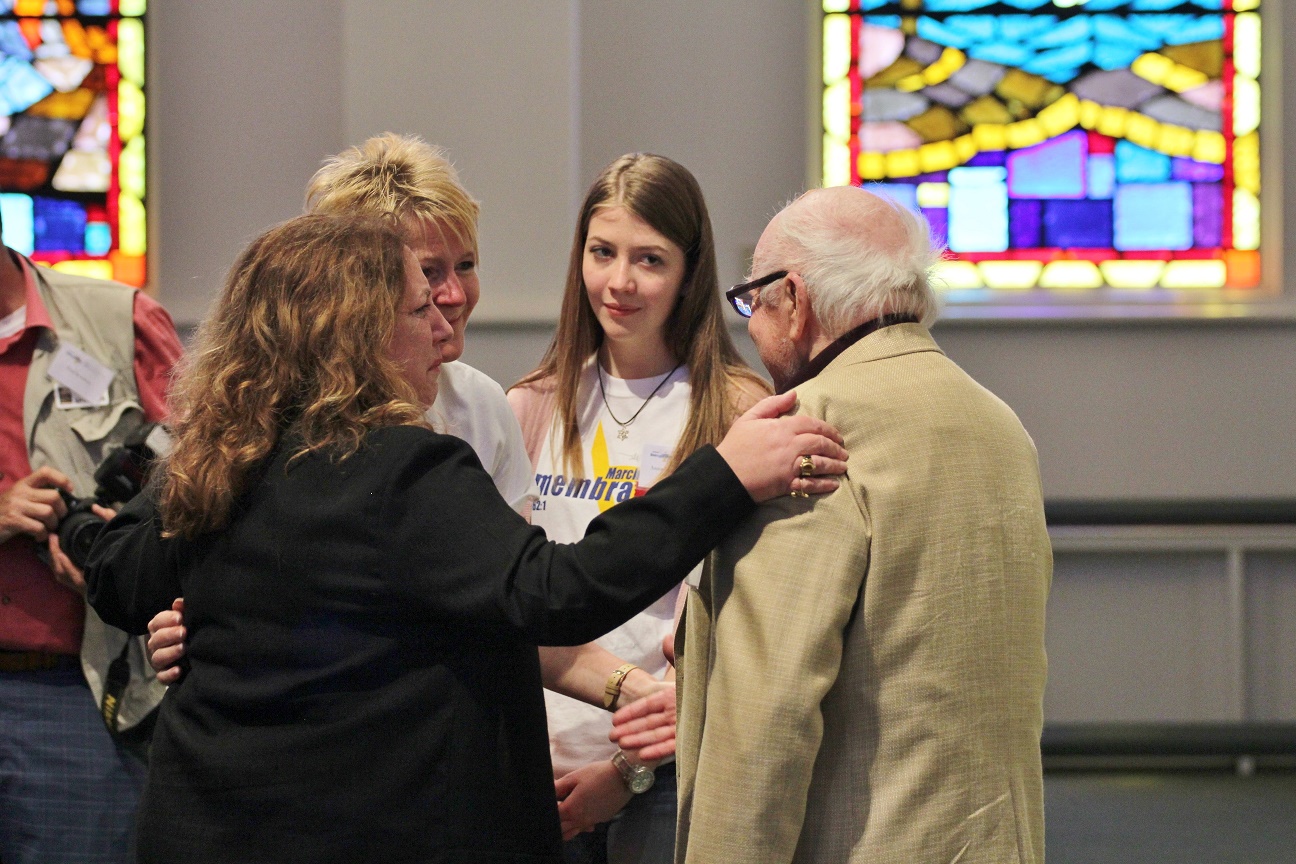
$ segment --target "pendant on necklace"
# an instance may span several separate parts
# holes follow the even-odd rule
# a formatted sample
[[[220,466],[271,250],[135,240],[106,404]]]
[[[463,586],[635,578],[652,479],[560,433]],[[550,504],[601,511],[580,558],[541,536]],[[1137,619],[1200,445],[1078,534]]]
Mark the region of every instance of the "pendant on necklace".
[[[622,441],[624,441],[629,437],[629,433],[627,427],[621,426],[617,434],[617,438]]]

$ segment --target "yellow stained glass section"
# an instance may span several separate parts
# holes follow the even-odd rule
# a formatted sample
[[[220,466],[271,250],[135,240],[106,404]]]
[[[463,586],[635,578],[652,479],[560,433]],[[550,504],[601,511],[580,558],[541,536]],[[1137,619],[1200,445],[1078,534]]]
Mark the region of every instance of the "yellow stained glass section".
[[[142,135],[134,138],[122,149],[119,160],[119,179],[121,190],[142,200],[145,194],[146,177],[145,164],[145,139]]]
[[[114,276],[113,269],[111,262],[104,260],[66,260],[52,264],[52,269],[72,275],[108,280],[112,280]]]
[[[941,260],[934,270],[934,280],[948,290],[967,290],[984,288],[985,284],[976,265],[972,262],[957,260]]]
[[[1091,261],[1054,261],[1045,265],[1039,279],[1039,287],[1059,291],[1096,289],[1103,285],[1103,279],[1098,267]]]
[[[1255,132],[1234,140],[1234,178],[1236,186],[1255,194],[1259,194],[1260,184],[1259,134]]]
[[[831,84],[844,78],[849,74],[851,63],[851,25],[849,15],[829,15],[824,18],[823,33],[823,80],[825,84]]]
[[[850,150],[848,146],[839,139],[826,135],[823,139],[823,186],[828,187],[849,185],[851,181]]]
[[[850,99],[851,95],[849,81],[841,80],[825,88],[823,96],[823,105],[824,127],[826,132],[833,137],[844,140],[850,135]]]
[[[1234,24],[1234,53],[1233,57],[1237,73],[1253,79],[1260,78],[1261,50],[1260,17],[1252,12],[1236,16]]]
[[[1260,116],[1260,90],[1258,81],[1238,75],[1234,79],[1234,126],[1233,131],[1235,136],[1242,136],[1252,132],[1258,128]]]
[[[1043,267],[1042,262],[1005,260],[1003,261],[982,261],[978,266],[982,277],[986,286],[995,290],[1016,291],[1030,290],[1037,285]]]
[[[1156,260],[1112,260],[1098,263],[1099,269],[1106,283],[1113,288],[1124,290],[1145,290],[1153,288],[1159,283],[1167,262]]]
[[[124,19],[118,23],[118,66],[124,78],[138,87],[143,87],[145,78],[144,42],[144,23],[137,19]]]
[[[1174,290],[1215,289],[1224,287],[1226,272],[1224,262],[1216,260],[1180,260],[1168,262],[1160,284],[1162,288]]]
[[[1254,250],[1259,248],[1260,238],[1260,209],[1257,195],[1242,188],[1235,188],[1233,194],[1233,247],[1242,250]]]
[[[141,89],[124,78],[118,85],[118,127],[120,139],[125,143],[143,132],[145,112],[145,98]]]
[[[144,207],[140,198],[123,191],[119,196],[118,204],[119,222],[119,250],[122,254],[132,256],[143,256],[146,251],[146,221]]]
[[[120,0],[119,5],[119,11],[121,15],[134,17],[146,14],[147,8],[147,0]]]
[[[938,208],[947,207],[950,199],[950,185],[945,182],[925,182],[917,185],[916,192],[916,199],[919,206],[927,208]]]

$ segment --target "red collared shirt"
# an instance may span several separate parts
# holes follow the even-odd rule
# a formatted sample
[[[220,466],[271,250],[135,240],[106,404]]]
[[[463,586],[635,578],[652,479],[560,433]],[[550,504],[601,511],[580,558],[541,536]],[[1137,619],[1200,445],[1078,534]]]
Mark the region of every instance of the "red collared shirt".
[[[36,556],[36,544],[28,535],[19,535],[0,545],[0,650],[35,650],[74,655],[79,653],[84,619],[84,602],[80,595],[56,582],[50,569]],[[27,374],[41,327],[52,330],[52,323],[36,287],[35,275],[26,261],[14,255],[26,278],[26,324],[17,332],[0,339],[0,494],[8,490],[17,480],[31,473],[23,426],[23,405]],[[183,351],[169,314],[158,302],[137,291],[133,308],[135,339],[134,375],[146,418],[156,422],[166,418],[165,395],[173,365]],[[0,254],[11,254],[1,246]]]

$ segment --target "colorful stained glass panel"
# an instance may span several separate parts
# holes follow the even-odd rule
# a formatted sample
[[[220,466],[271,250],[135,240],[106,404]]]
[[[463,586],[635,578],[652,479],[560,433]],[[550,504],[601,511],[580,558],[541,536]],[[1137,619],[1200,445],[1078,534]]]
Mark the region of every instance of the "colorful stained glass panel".
[[[1250,0],[823,0],[823,183],[870,186],[929,217],[934,237],[948,244],[942,282],[972,300],[993,299],[996,291],[1092,292],[1160,290],[1167,300],[1204,289],[1235,289],[1257,295],[1260,288],[1260,1]]]
[[[0,0],[0,214],[5,244],[55,268],[114,279],[142,287],[146,281],[145,44],[145,0]]]

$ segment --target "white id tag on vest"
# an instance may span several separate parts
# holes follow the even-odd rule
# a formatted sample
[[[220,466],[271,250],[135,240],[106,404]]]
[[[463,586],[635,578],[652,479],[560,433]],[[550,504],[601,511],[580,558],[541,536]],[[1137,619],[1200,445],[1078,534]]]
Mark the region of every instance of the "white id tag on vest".
[[[48,376],[60,385],[59,391],[66,387],[74,401],[70,403],[60,401],[59,394],[56,390],[56,404],[61,408],[108,405],[108,388],[115,374],[113,370],[103,364],[80,348],[67,342],[61,342],[48,370]]]

